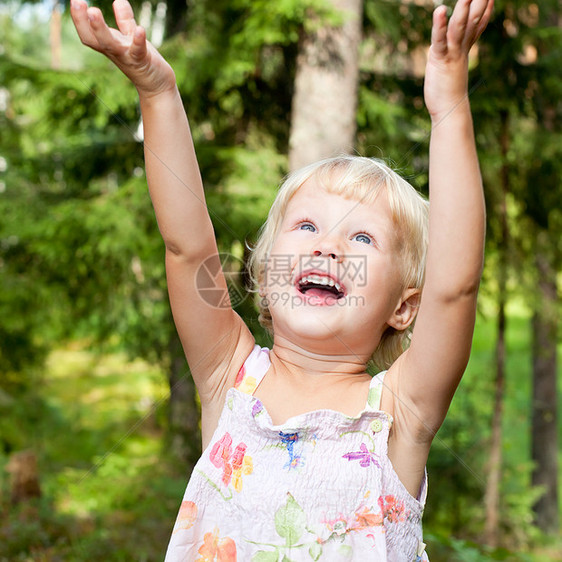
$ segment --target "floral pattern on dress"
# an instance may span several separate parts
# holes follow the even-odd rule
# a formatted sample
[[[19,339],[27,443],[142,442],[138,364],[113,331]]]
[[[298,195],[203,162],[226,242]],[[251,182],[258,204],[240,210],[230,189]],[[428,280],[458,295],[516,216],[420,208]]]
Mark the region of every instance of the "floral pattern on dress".
[[[311,532],[307,527],[307,519],[306,514],[302,508],[291,494],[287,492],[287,499],[285,504],[278,508],[274,515],[275,532],[283,539],[282,544],[277,546],[270,543],[259,545],[267,548],[258,550],[252,558],[252,562],[271,562],[279,560],[279,558],[288,559],[287,556],[291,551],[304,549],[308,548],[309,554],[312,560],[318,560],[322,552],[322,548],[317,538],[312,535],[308,540],[303,540],[303,535]],[[270,550],[273,546],[274,550]]]
[[[296,416],[282,425],[274,424],[260,400],[251,395],[270,366],[265,350],[256,348],[236,377],[236,388],[228,391],[224,407],[212,440],[194,470],[178,516],[166,558],[166,562],[233,562],[238,559],[249,562],[375,560],[388,558],[408,562],[428,562],[423,546],[420,520],[425,500],[425,481],[418,501],[409,495],[393,470],[387,455],[387,441],[392,418],[378,409],[383,378],[373,379],[365,411],[355,418],[327,410],[319,410]]]
[[[374,527],[381,527],[383,524],[383,517],[380,511],[373,511],[373,508],[364,505],[349,516],[341,514],[335,518],[324,522],[332,536],[342,536],[352,532],[362,531]]]
[[[283,468],[293,469],[301,467],[304,465],[304,459],[301,452],[295,451],[295,447],[299,440],[299,433],[289,433],[279,432],[281,442],[286,448],[289,455],[289,459],[286,463]]]
[[[181,530],[186,530],[191,528],[194,524],[197,518],[198,511],[197,506],[194,502],[190,501],[182,501],[178,515],[173,530],[173,534]]]
[[[314,447],[317,441],[317,435],[307,430],[299,432],[278,432],[279,440],[276,446],[285,448],[288,454],[288,459],[282,467],[287,470],[302,469],[305,465],[306,456],[305,453],[305,447],[312,445]]]
[[[258,400],[256,400],[252,407],[251,414],[254,419],[259,415],[263,413],[264,412],[264,408],[262,402]]]
[[[387,495],[378,497],[378,503],[382,511],[384,518],[391,523],[402,523],[406,521],[409,515],[409,511],[406,511],[404,504],[401,500],[397,500],[395,496],[391,495]]]
[[[348,461],[359,460],[359,465],[364,468],[368,467],[372,464],[377,467],[382,468],[377,460],[377,457],[373,451],[369,451],[365,443],[361,443],[359,451],[351,452],[344,454],[341,458],[346,458]]]
[[[195,561],[197,562],[236,562],[237,558],[237,551],[235,542],[230,537],[219,538],[219,530],[216,526],[213,531],[205,533],[203,539],[203,543],[197,552],[202,556]]]
[[[352,557],[353,549],[347,542],[347,536],[351,533],[374,531],[372,532],[382,532],[383,520],[382,513],[378,510],[374,511],[372,507],[363,505],[350,515],[340,514],[334,518],[325,520],[322,527],[327,530],[327,534],[320,529],[309,526],[308,518],[304,510],[289,492],[286,503],[275,512],[274,519],[276,532],[283,539],[283,543],[277,546],[271,544],[263,545],[276,550],[258,550],[253,557],[251,562],[260,562],[277,561],[281,556],[283,560],[289,560],[288,555],[295,551],[301,551],[308,554],[311,560],[316,561],[320,559],[327,545],[332,544],[338,545],[339,553]],[[372,533],[366,536],[375,539]]]
[[[246,369],[244,365],[240,369],[235,380],[234,387],[242,392],[250,395],[254,393],[257,387],[258,383],[255,377],[246,374]]]
[[[242,475],[250,475],[253,471],[253,462],[251,457],[245,454],[247,448],[246,444],[242,442],[237,445],[233,453],[232,448],[232,438],[227,431],[221,439],[214,444],[209,455],[211,461],[214,466],[223,470],[222,479],[222,483],[226,486],[232,484],[237,492],[242,491]]]

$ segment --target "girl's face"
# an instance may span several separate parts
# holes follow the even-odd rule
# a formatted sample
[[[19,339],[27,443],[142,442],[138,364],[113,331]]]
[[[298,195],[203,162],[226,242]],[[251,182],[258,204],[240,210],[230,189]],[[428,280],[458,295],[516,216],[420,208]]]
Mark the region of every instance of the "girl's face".
[[[325,352],[369,357],[377,346],[384,331],[390,325],[396,327],[395,313],[400,307],[403,297],[397,241],[388,200],[384,191],[371,203],[363,203],[326,191],[314,175],[302,185],[289,202],[281,226],[270,253],[264,278],[262,293],[267,299],[272,318],[275,337],[282,337],[318,353]]]

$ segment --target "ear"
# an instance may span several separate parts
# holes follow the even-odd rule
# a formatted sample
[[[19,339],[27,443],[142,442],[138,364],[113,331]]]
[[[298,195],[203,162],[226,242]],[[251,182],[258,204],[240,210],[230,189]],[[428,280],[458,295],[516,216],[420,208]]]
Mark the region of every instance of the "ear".
[[[417,288],[409,288],[404,290],[398,304],[387,323],[391,327],[399,331],[403,331],[411,325],[417,314],[421,298],[421,289]]]

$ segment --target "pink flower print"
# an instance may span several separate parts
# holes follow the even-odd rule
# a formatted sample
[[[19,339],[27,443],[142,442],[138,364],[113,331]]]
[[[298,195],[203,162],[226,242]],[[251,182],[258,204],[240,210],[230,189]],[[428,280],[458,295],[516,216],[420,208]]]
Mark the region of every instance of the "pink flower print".
[[[203,540],[203,544],[198,551],[201,556],[196,562],[236,562],[237,556],[236,544],[231,538],[227,537],[220,539],[219,536],[219,531],[217,527],[215,527],[214,531],[205,533]]]
[[[380,465],[376,459],[376,455],[368,450],[366,444],[362,443],[359,451],[352,452],[344,454],[343,457],[348,459],[348,461],[359,460],[360,467],[369,467],[371,463],[380,468]]]
[[[325,521],[324,522],[333,536],[334,534],[340,536],[346,534],[352,529],[348,528],[348,522],[346,518],[341,514],[334,519]]]
[[[228,431],[222,438],[213,445],[210,454],[210,460],[215,467],[223,469],[222,482],[227,487],[232,481],[236,491],[241,491],[242,487],[242,475],[253,473],[253,463],[251,457],[245,454],[247,447],[245,443],[239,443],[236,447],[233,454],[232,449],[232,439]]]
[[[192,527],[195,522],[197,518],[197,514],[198,510],[196,504],[191,501],[183,501],[180,508],[176,521],[174,528],[173,533],[175,533],[180,530],[186,530]]]
[[[247,374],[245,365],[243,365],[238,372],[235,380],[234,387],[246,394],[253,395],[257,387],[258,383],[255,377]]]
[[[404,522],[408,514],[405,511],[403,502],[397,500],[393,495],[389,495],[385,496],[379,496],[378,502],[383,514],[383,517],[392,523]]]
[[[229,461],[232,453],[232,439],[228,431],[219,441],[214,444],[210,453],[210,459],[213,465],[218,468],[223,468],[223,473],[222,480],[225,485],[228,486],[230,482],[232,473],[232,467]]]
[[[244,443],[240,443],[235,449],[232,460],[232,482],[236,491],[240,492],[242,489],[242,474],[248,475],[253,472],[253,462],[251,457],[245,453],[247,447]]]
[[[237,388],[241,383],[243,379],[246,372],[245,365],[242,365],[240,369],[237,374],[234,385]]]
[[[357,509],[354,514],[349,517],[339,514],[335,519],[323,521],[332,535],[338,536],[345,535],[352,532],[357,532],[371,529],[374,527],[381,527],[383,523],[383,517],[381,513],[375,513],[368,507],[364,505]]]
[[[242,465],[243,460],[247,447],[244,443],[240,443],[236,448],[232,457],[232,464],[233,468],[239,469]]]

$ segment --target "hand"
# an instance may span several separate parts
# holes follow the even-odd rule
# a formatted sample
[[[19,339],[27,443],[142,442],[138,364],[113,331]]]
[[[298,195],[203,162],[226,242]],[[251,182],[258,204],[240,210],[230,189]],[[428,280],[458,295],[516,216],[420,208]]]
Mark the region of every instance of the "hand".
[[[494,0],[458,0],[450,19],[447,23],[446,6],[441,6],[434,10],[431,42],[426,69],[424,89],[425,102],[432,119],[440,118],[447,113],[468,94],[468,55],[471,48],[485,29],[490,19],[493,7]]]
[[[145,29],[136,24],[132,8],[127,0],[115,0],[113,7],[118,29],[108,27],[99,8],[89,8],[84,0],[71,0],[71,15],[79,36],[83,44],[105,55],[131,80],[136,87],[140,95],[150,97],[174,89],[176,85],[174,72],[170,66],[153,46],[147,41]]]

